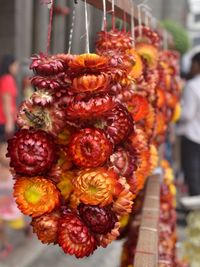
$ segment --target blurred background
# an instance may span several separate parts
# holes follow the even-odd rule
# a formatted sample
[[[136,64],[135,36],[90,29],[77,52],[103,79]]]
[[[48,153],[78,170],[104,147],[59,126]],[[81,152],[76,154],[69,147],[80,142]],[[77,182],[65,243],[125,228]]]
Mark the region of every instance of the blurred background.
[[[1,0],[0,17],[0,38],[1,42],[0,53],[0,57],[5,54],[12,54],[19,59],[23,68],[18,76],[23,76],[28,64],[28,60],[31,55],[40,51],[45,51],[46,47],[49,15],[49,10],[45,5],[41,5],[41,0],[9,0],[11,1]],[[148,3],[152,10],[152,14],[160,21],[167,20],[168,24],[172,23],[174,27],[176,23],[181,26],[189,37],[191,48],[196,47],[193,51],[197,51],[200,44],[200,38],[199,34],[200,26],[200,0],[177,0],[176,3],[172,0],[149,0]],[[54,14],[51,47],[51,53],[66,52],[68,49],[69,35],[72,19],[72,11],[74,7],[74,1],[70,0],[55,0],[56,7]],[[80,2],[76,6],[76,13],[72,43],[71,53],[82,53],[85,49],[85,33],[83,5],[83,1],[77,1]],[[102,22],[102,12],[88,5],[88,8],[89,22],[90,42],[92,48],[96,34],[101,28]],[[182,38],[178,39],[179,34],[177,31],[176,37],[180,49],[182,53],[187,51],[189,47]],[[183,71],[187,72],[189,68],[189,61],[186,56],[183,63]],[[142,1],[136,0],[135,3],[139,3]]]
[[[46,51],[47,37],[49,18],[49,10],[46,5],[42,4],[40,0],[0,0],[0,58],[7,54],[14,55],[20,64],[17,76],[17,102],[19,103],[32,92],[28,78],[31,74],[29,70],[29,57],[35,53]],[[34,267],[55,266],[60,267],[64,266],[69,267],[89,267],[93,266],[116,267],[119,265],[120,252],[122,241],[116,241],[105,250],[100,248],[91,258],[85,260],[79,261],[72,257],[64,255],[59,248],[55,248],[43,245],[34,237],[31,230],[28,226],[28,219],[19,217],[17,221],[13,224],[7,225],[3,229],[6,238],[11,246],[6,252],[0,260],[0,267]],[[189,71],[191,58],[195,53],[200,51],[200,0],[148,0],[148,4],[152,10],[152,14],[169,30],[174,37],[176,47],[182,55],[181,66],[182,73],[185,77]],[[55,0],[55,8],[53,18],[53,22],[52,37],[50,51],[52,54],[66,52],[68,51],[69,36],[72,22],[72,12],[76,5],[76,13],[73,32],[71,53],[81,53],[85,51],[85,35],[84,12],[83,10],[84,4],[81,0],[76,4],[71,0]],[[89,34],[91,47],[93,47],[97,32],[102,28],[102,12],[88,5],[89,25]],[[0,183],[10,175],[4,166],[0,166]],[[141,1],[135,0],[134,3],[138,5]],[[3,190],[0,184],[0,190]]]

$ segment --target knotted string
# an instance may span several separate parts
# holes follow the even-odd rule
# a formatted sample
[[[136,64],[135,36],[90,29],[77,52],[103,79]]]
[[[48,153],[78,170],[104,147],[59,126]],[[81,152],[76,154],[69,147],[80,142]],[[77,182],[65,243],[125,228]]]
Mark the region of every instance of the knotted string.
[[[71,52],[72,42],[74,27],[75,21],[76,10],[76,6],[74,6],[72,16],[72,20],[70,32],[69,39],[68,54],[72,53]]]

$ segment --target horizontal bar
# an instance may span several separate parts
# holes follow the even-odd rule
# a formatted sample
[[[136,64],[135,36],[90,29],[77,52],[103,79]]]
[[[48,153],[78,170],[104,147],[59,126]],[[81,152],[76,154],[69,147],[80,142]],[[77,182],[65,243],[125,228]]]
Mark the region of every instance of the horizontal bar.
[[[126,14],[126,19],[127,23],[131,24],[131,5],[129,0],[115,0],[115,16],[123,20],[124,16],[124,11]],[[103,1],[101,0],[87,0],[87,3],[98,9],[103,10]],[[136,24],[138,21],[138,16],[137,7],[134,3],[133,5],[134,11],[134,17]],[[106,6],[107,12],[111,11],[112,7],[112,1],[110,0],[106,0]],[[141,12],[142,22],[144,22],[144,13],[143,11]]]

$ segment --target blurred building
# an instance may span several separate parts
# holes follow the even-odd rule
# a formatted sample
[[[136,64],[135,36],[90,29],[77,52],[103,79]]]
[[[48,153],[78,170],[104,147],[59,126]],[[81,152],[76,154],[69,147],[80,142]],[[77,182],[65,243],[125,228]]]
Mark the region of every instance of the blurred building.
[[[180,24],[184,25],[186,24],[186,20],[188,9],[187,0],[175,0],[177,1],[171,0],[149,0],[147,1],[143,1],[145,2],[151,7],[153,16],[154,16],[159,20],[167,19],[171,19],[175,21]],[[138,4],[142,2],[141,0],[133,0],[135,1],[133,2]]]
[[[187,26],[190,37],[192,41],[193,46],[195,46],[200,45],[200,0],[188,0],[189,11],[187,19]]]
[[[27,58],[32,54],[40,51],[45,52],[46,48],[48,31],[49,11],[46,5],[41,5],[41,0],[1,0],[0,17],[0,38],[1,42],[0,51],[0,55],[7,53],[15,54],[20,59]],[[55,0],[56,7],[60,8],[62,12],[54,12],[51,48],[51,53],[66,52],[68,48],[69,36],[72,20],[72,11],[68,17],[66,10],[73,11],[74,5],[74,1],[70,0]],[[84,7],[83,2],[79,1],[78,5],[76,5],[76,11],[75,24],[72,43],[72,47],[71,51],[72,53],[84,51],[85,47],[85,27],[83,7]],[[101,21],[102,15],[100,11],[96,10],[90,6],[88,9],[88,13],[90,20],[92,23],[91,27],[97,31],[101,29]],[[90,38],[92,44],[95,35],[94,31],[90,31]]]
[[[46,47],[49,15],[49,10],[45,5],[41,5],[41,0],[1,0],[0,17],[0,38],[1,42],[0,51],[0,56],[5,53],[13,53],[20,59],[28,57],[32,54],[41,51],[45,51]],[[186,22],[187,6],[187,0],[150,0],[146,2],[152,9],[153,15],[159,20],[168,18],[183,24]],[[52,34],[51,51],[52,53],[61,52],[66,52],[68,48],[69,31],[70,31],[72,19],[72,15],[64,14],[54,12],[53,29]],[[83,52],[85,49],[85,26],[83,9],[84,5],[82,1],[78,0],[78,5],[76,5],[75,27],[72,39],[72,53]],[[100,30],[102,18],[102,12],[88,5],[88,13],[90,21],[90,35],[91,47],[94,42],[96,32]],[[74,0],[55,0],[56,6],[63,8],[68,7],[72,11],[74,7]],[[141,3],[141,0],[134,0],[134,3]],[[191,2],[199,2],[199,0],[188,0]],[[200,19],[196,14],[196,20]]]
[[[40,51],[44,51],[45,49],[47,38],[49,11],[46,6],[40,4],[40,0],[1,0],[0,16],[1,22],[0,33],[1,45],[0,50],[0,54],[9,53],[13,53],[19,58],[29,57],[33,52]],[[65,17],[58,16],[60,17],[55,19],[55,25],[57,28],[56,34],[60,33],[59,32],[59,28],[57,26],[62,24],[62,29],[64,33],[66,25]],[[58,36],[55,36],[57,39],[56,45],[62,49],[64,48],[64,38],[66,37],[63,33]],[[65,5],[66,0],[58,0],[57,2],[62,5]]]

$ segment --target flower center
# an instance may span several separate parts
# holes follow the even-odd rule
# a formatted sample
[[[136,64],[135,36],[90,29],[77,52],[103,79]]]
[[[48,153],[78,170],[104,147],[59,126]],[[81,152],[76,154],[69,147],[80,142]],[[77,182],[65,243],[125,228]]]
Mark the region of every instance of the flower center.
[[[91,143],[90,142],[86,142],[84,148],[85,148],[85,152],[88,154],[91,154],[93,150],[93,147]]]
[[[90,190],[91,194],[96,194],[98,191],[97,187],[96,187],[92,185],[89,186],[89,192]]]
[[[40,201],[42,196],[42,192],[39,191],[37,187],[33,186],[31,187],[25,191],[24,196],[27,202],[32,204],[36,204]]]

